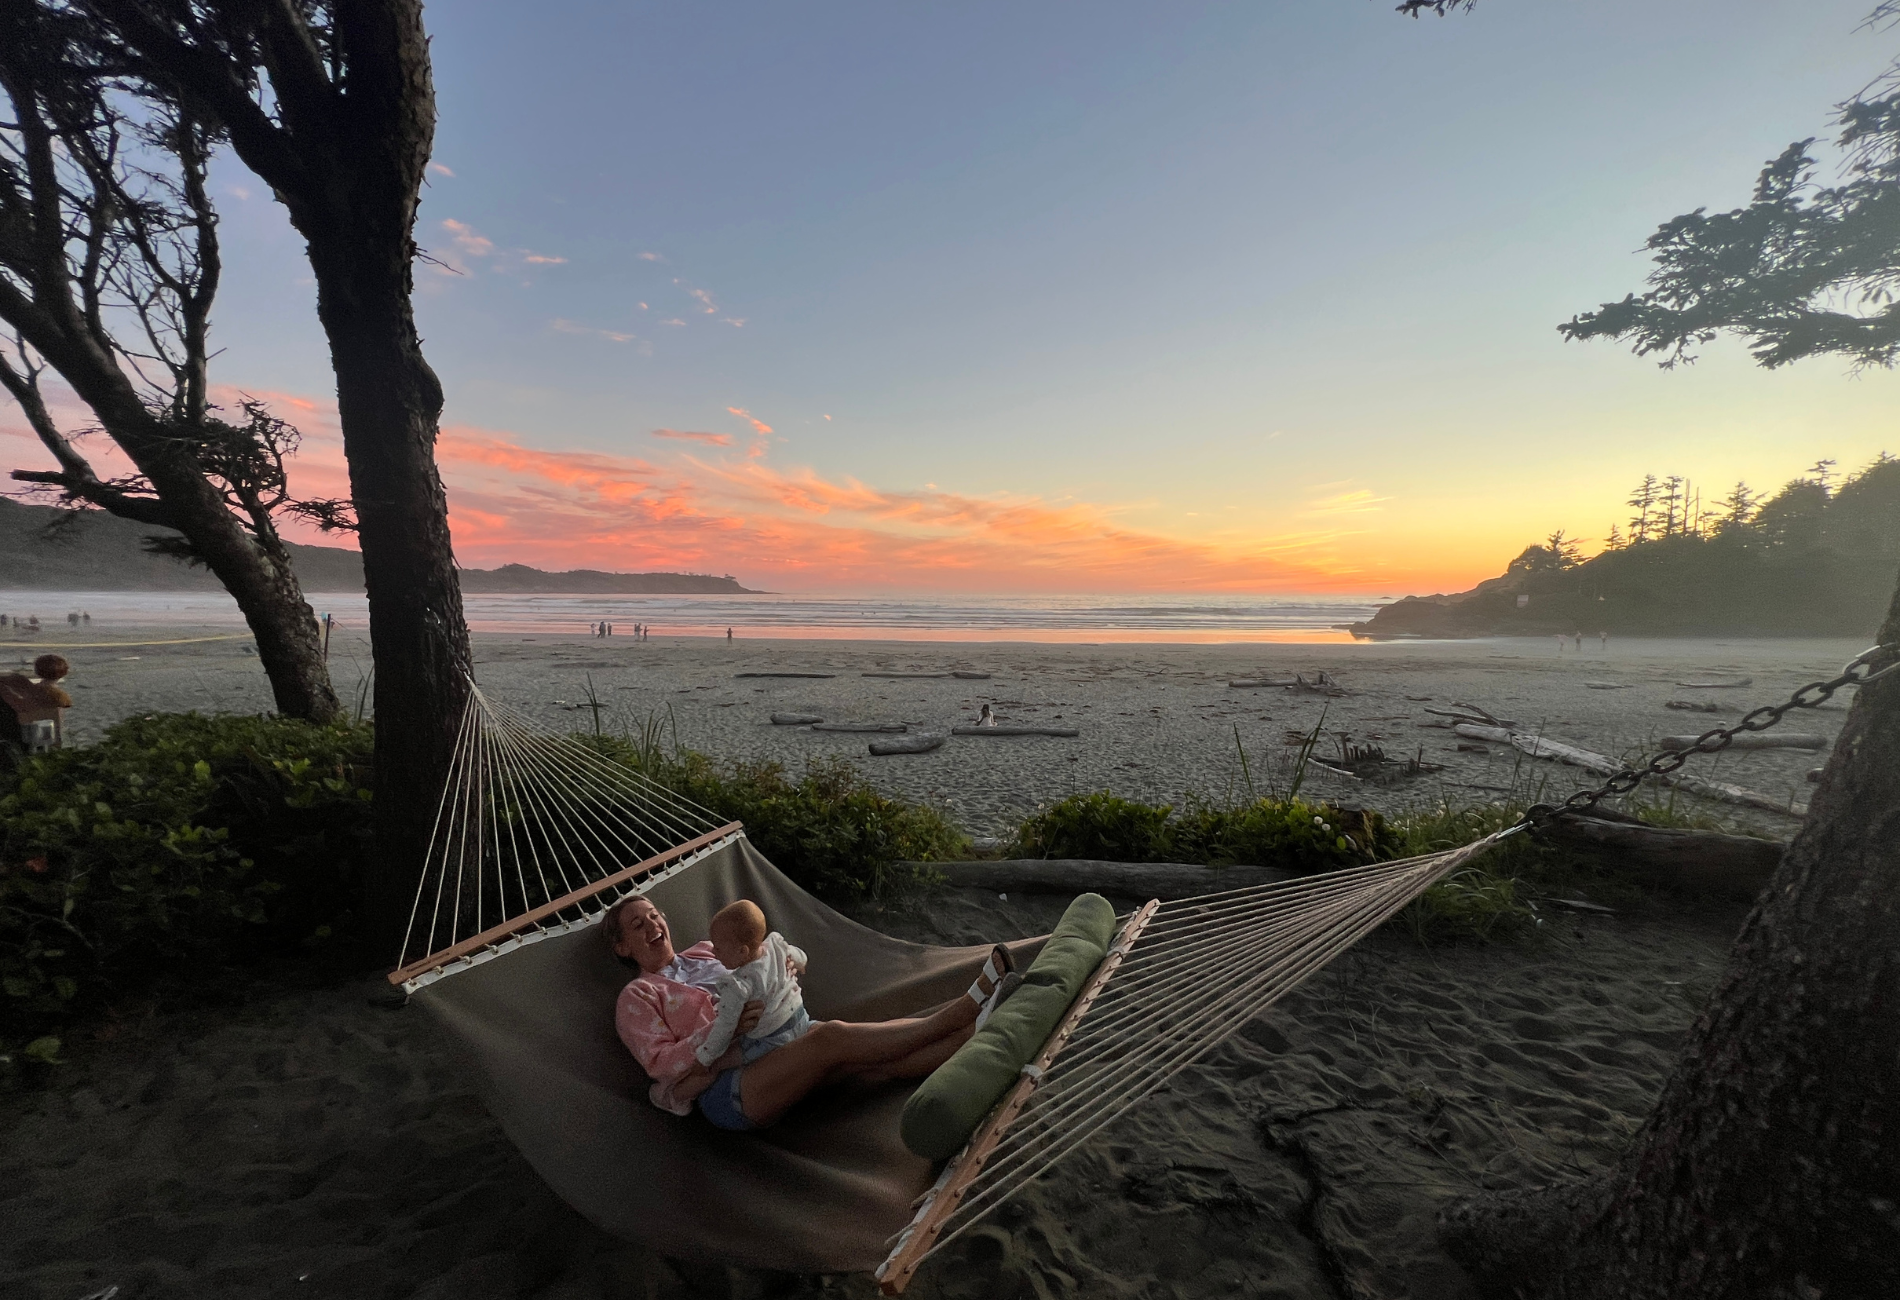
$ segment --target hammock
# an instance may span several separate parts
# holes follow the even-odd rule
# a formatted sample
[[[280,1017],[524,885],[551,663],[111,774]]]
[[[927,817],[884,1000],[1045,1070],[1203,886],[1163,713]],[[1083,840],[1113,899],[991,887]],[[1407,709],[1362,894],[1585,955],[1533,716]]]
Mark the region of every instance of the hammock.
[[[1503,836],[1431,855],[1143,907],[1126,917],[1116,943],[1040,1053],[960,1154],[938,1171],[900,1145],[897,1120],[912,1084],[813,1096],[771,1128],[737,1135],[648,1104],[645,1076],[614,1033],[614,1000],[631,975],[590,927],[621,898],[646,893],[666,912],[677,936],[700,935],[719,906],[748,896],[811,957],[802,987],[813,1018],[880,1019],[912,1014],[961,995],[990,949],[925,947],[882,936],[821,904],[780,873],[730,824],[576,740],[548,734],[471,690],[395,981],[449,1032],[503,1130],[554,1191],[602,1229],[680,1257],[704,1257],[802,1273],[874,1270],[886,1293],[902,1291],[918,1266],[1366,934]],[[1010,945],[1023,962],[1041,941]]]

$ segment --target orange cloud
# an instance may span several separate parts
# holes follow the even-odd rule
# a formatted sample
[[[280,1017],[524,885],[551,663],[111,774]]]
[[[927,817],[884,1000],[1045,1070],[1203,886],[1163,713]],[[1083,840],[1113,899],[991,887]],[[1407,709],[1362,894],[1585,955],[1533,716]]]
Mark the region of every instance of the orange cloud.
[[[751,447],[740,453],[729,434],[659,428],[655,438],[700,443],[706,450],[666,464],[604,451],[539,449],[506,432],[450,424],[442,430],[436,454],[448,493],[455,546],[461,563],[484,568],[517,561],[551,569],[663,570],[737,573],[749,586],[812,590],[983,592],[1216,592],[1440,590],[1469,585],[1468,565],[1488,565],[1489,555],[1462,558],[1449,580],[1423,557],[1405,567],[1356,563],[1357,533],[1326,518],[1294,530],[1193,538],[1130,525],[1129,511],[1109,504],[1004,493],[973,495],[936,489],[898,490],[769,463]],[[350,488],[333,401],[266,391],[251,393],[302,430],[303,445],[291,465],[293,492],[305,496],[346,496]],[[0,454],[23,466],[47,460],[18,419],[0,409]],[[1361,509],[1367,501],[1346,484],[1328,484],[1316,505]],[[125,472],[103,437],[87,440],[102,473]],[[351,539],[287,525],[295,540],[351,546]],[[762,450],[771,427],[736,405],[729,412],[750,423]],[[220,387],[219,405],[235,409],[239,391]],[[79,424],[77,407],[61,420]]]
[[[773,433],[772,427],[757,419],[746,409],[733,406],[728,406],[728,412],[741,418],[750,423],[758,435],[765,436]]]

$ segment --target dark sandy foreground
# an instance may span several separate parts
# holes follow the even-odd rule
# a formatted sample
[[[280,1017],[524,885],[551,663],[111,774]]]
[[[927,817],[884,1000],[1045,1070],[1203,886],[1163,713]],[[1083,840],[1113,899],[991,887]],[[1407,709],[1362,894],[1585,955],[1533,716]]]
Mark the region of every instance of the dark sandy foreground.
[[[927,1265],[910,1294],[993,1300],[1055,1296],[1468,1297],[1472,1288],[1434,1243],[1433,1214],[1458,1189],[1531,1184],[1600,1168],[1622,1148],[1649,1106],[1741,916],[1658,901],[1635,914],[1555,920],[1531,941],[1429,950],[1390,930],[1374,937],[1090,1144],[994,1220]],[[651,1251],[605,1237],[556,1200],[503,1137],[423,1016],[370,1004],[382,981],[277,981],[232,1007],[150,1015],[78,1048],[51,1091],[0,1098],[0,1294],[15,1300],[80,1300],[117,1286],[117,1300],[151,1297],[543,1298],[874,1294],[868,1277],[787,1278],[670,1264]],[[1060,902],[957,891],[866,920],[909,938],[968,943],[1046,931]]]

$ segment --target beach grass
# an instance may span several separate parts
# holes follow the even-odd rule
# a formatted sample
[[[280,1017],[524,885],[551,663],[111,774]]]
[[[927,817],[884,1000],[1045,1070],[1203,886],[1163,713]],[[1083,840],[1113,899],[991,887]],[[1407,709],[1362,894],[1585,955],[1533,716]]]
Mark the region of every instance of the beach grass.
[[[325,727],[266,717],[152,713],[116,723],[99,742],[34,757],[0,780],[0,1074],[59,1060],[64,1027],[128,993],[199,965],[228,969],[271,953],[349,949],[357,889],[369,862],[373,724],[360,721]],[[1309,743],[1267,762],[1239,752],[1239,775],[1219,794],[1189,793],[1173,803],[1146,803],[1101,789],[1042,805],[1017,825],[1004,850],[1012,856],[1337,869],[1457,847],[1510,824],[1543,795],[1541,777],[1520,765],[1509,794],[1490,803],[1419,806],[1391,816],[1302,795]],[[938,879],[927,863],[969,857],[972,842],[944,808],[884,793],[852,762],[815,757],[800,771],[772,761],[721,760],[682,746],[668,714],[609,732],[592,724],[575,738],[726,819],[745,822],[750,840],[799,885],[841,904],[913,896]],[[1512,838],[1428,892],[1395,921],[1423,943],[1505,939],[1537,930],[1539,898],[1559,890],[1617,904],[1645,893],[1642,883],[1603,857],[1525,835]],[[1631,808],[1656,825],[1709,825],[1665,796]]]

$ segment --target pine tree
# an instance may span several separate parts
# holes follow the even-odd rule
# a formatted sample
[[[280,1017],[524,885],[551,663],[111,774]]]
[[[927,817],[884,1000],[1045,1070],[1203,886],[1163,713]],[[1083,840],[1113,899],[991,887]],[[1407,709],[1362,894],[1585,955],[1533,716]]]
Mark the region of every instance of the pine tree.
[[[1664,511],[1664,517],[1662,525],[1662,536],[1666,538],[1675,535],[1681,524],[1681,508],[1684,504],[1683,489],[1685,480],[1681,476],[1673,475],[1662,481],[1662,486],[1665,490],[1660,498]]]
[[[1635,545],[1650,540],[1652,510],[1656,499],[1657,479],[1653,474],[1648,474],[1640,483],[1626,503],[1637,509],[1637,513],[1630,521],[1630,544]]]

